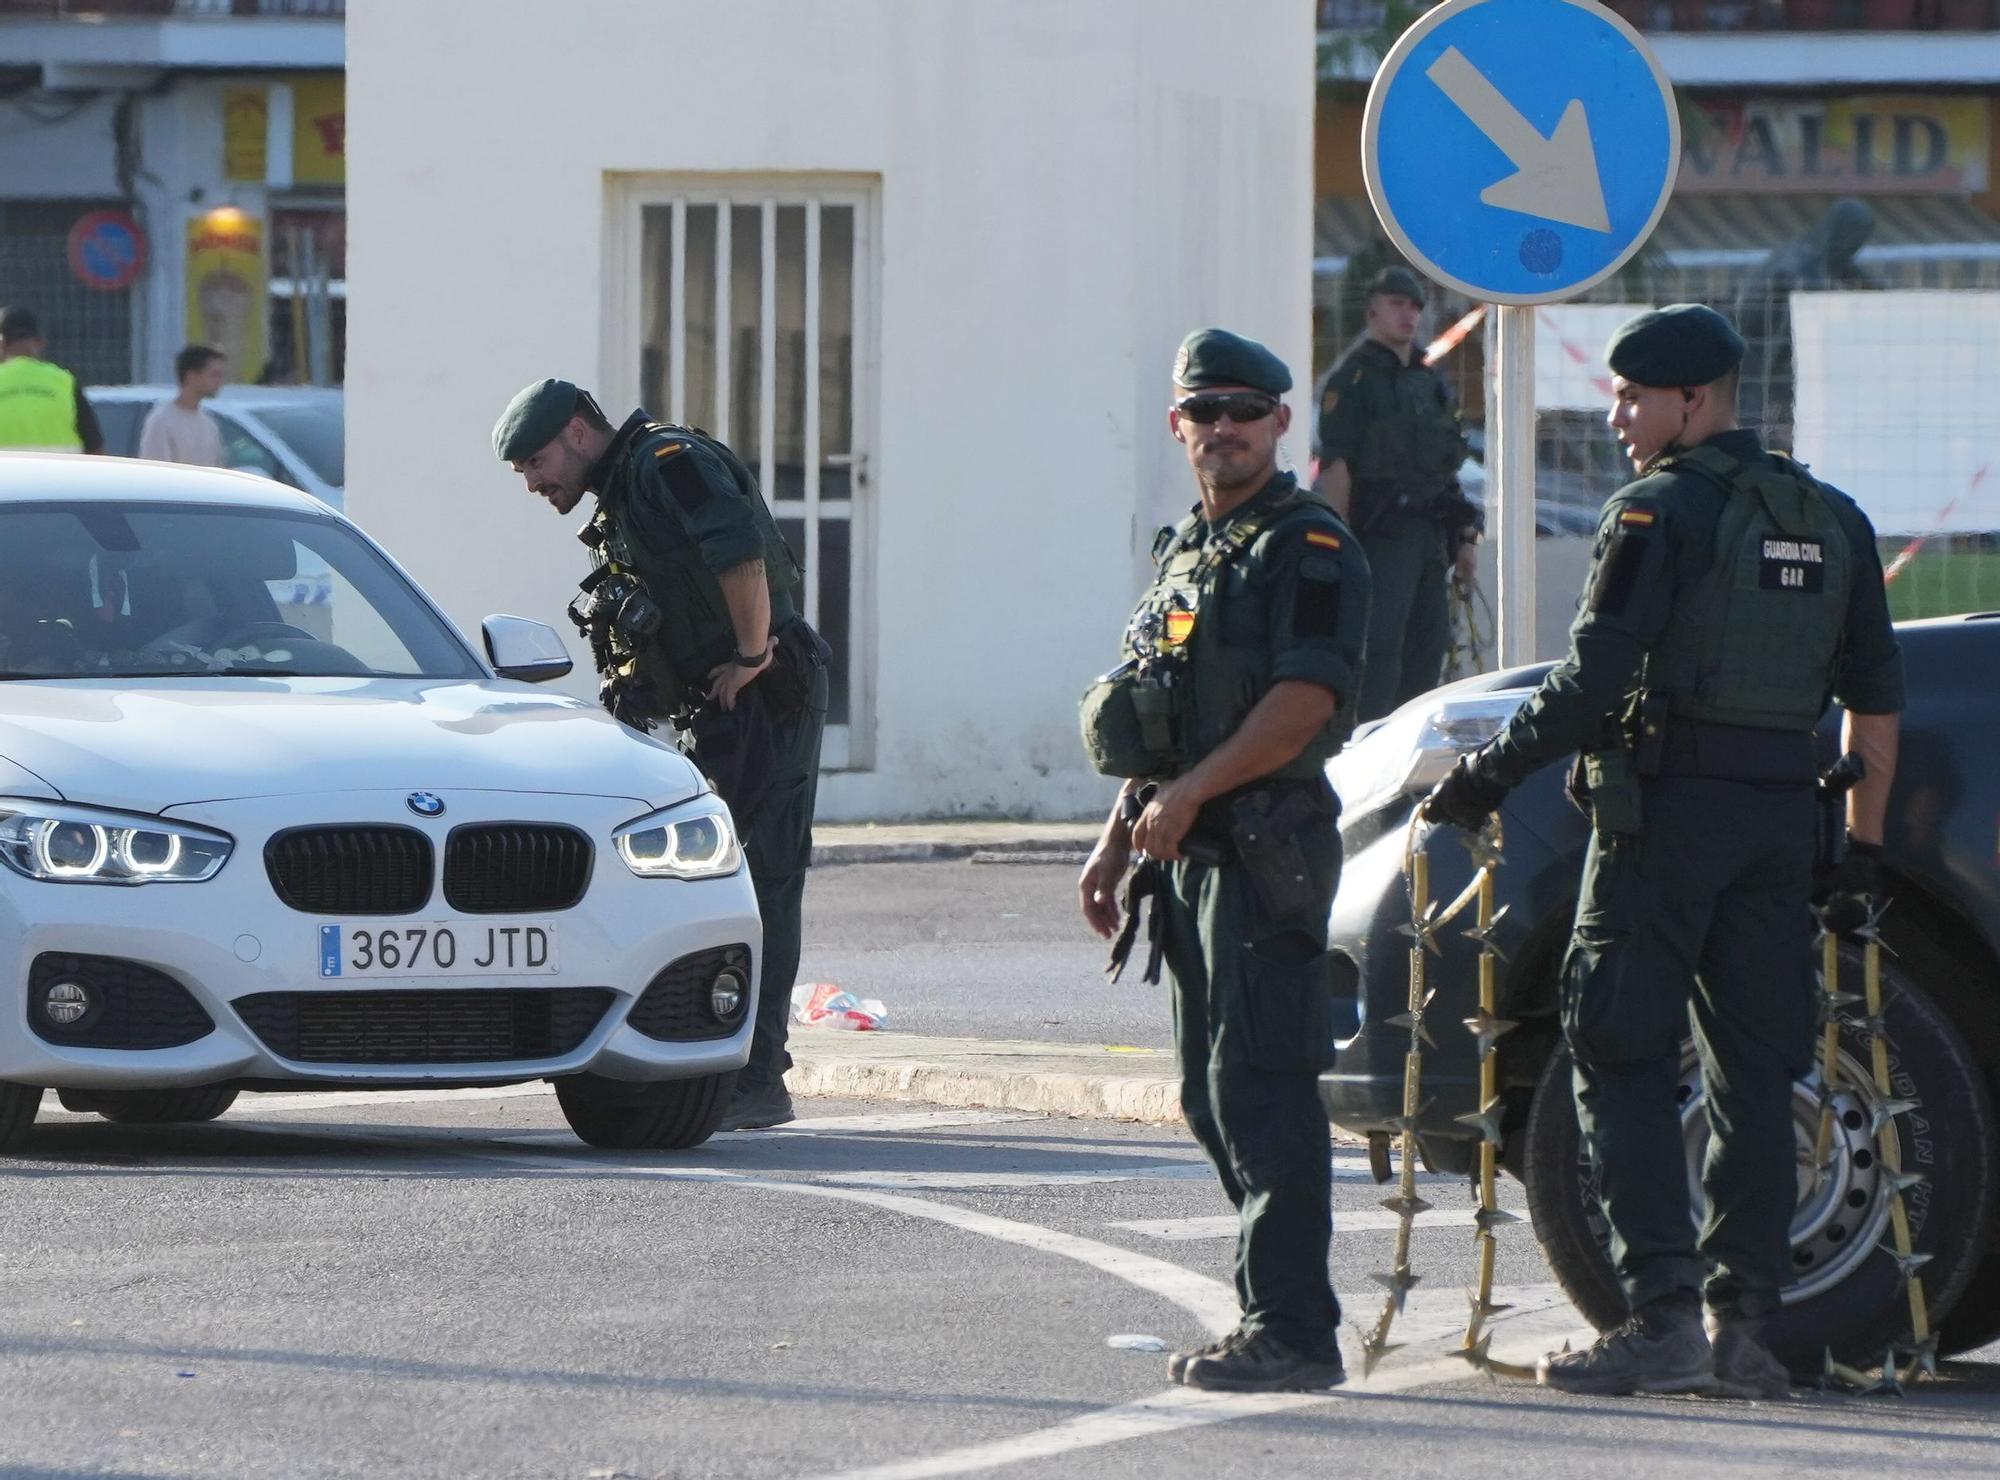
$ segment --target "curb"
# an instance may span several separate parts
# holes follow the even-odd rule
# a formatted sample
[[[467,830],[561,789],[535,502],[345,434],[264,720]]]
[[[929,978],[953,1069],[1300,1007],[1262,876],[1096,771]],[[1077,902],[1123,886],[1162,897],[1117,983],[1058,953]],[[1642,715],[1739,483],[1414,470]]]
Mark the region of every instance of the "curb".
[[[1028,862],[1028,859],[1005,858],[1001,855],[1050,855],[1032,861],[1067,862],[1073,857],[1080,863],[1091,845],[1072,836],[1053,835],[1015,839],[977,840],[832,841],[814,844],[811,855],[812,866],[883,862],[937,861],[962,859],[1000,861]]]
[[[794,1063],[785,1080],[792,1094],[833,1098],[897,1101],[955,1108],[1004,1109],[1067,1117],[1178,1124],[1182,1120],[1177,1079],[961,1068],[916,1060],[816,1060],[801,1054],[794,1038]]]

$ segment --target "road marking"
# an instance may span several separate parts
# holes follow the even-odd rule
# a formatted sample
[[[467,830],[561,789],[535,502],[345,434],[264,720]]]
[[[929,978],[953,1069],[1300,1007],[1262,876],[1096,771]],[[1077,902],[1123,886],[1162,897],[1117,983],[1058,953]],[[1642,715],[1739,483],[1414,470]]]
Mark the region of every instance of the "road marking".
[[[1232,1214],[1171,1219],[1152,1219],[1110,1223],[1105,1225],[1169,1242],[1235,1238],[1240,1230],[1240,1217]],[[1385,1209],[1335,1210],[1334,1217],[1335,1234],[1395,1229],[1400,1223],[1399,1215]],[[1415,1228],[1468,1228],[1475,1225],[1476,1209],[1435,1209],[1417,1214],[1413,1221]]]
[[[1204,1162],[1136,1167],[1097,1167],[1058,1172],[859,1171],[814,1173],[815,1183],[847,1187],[898,1190],[962,1191],[1090,1185],[1128,1181],[1208,1181],[1215,1175]]]

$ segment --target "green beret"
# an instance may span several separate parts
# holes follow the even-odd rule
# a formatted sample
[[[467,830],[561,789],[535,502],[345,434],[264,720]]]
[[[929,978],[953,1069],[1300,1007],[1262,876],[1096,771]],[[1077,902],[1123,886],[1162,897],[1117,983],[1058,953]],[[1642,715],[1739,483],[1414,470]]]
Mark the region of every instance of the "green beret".
[[[1427,304],[1427,294],[1422,281],[1414,272],[1402,266],[1390,266],[1381,270],[1368,284],[1367,296],[1371,298],[1378,295],[1399,295],[1411,298],[1420,308]]]
[[[499,459],[510,463],[524,460],[553,441],[576,412],[578,386],[565,380],[549,378],[541,380],[525,388],[513,398],[494,426],[493,444]]]
[[[1174,379],[1176,385],[1190,390],[1214,386],[1245,386],[1279,397],[1292,388],[1292,377],[1285,363],[1262,344],[1230,332],[1214,328],[1195,331],[1184,340],[1175,360]]]
[[[1638,315],[1614,332],[1606,351],[1606,362],[1613,373],[1636,384],[1652,387],[1688,387],[1709,385],[1738,366],[1746,351],[1745,341],[1724,315],[1706,305],[1676,304]]]

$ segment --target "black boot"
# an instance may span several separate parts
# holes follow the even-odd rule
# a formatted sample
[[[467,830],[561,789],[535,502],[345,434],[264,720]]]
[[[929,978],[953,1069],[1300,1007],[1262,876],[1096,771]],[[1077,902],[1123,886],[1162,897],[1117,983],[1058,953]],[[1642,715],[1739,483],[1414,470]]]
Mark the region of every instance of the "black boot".
[[[765,1129],[788,1123],[796,1119],[793,1103],[785,1085],[781,1081],[762,1087],[738,1088],[717,1128],[718,1132]]]
[[[1330,1345],[1326,1352],[1314,1356],[1294,1349],[1267,1331],[1259,1330],[1232,1346],[1213,1355],[1199,1355],[1188,1363],[1183,1381],[1190,1386],[1210,1390],[1248,1392],[1277,1391],[1316,1391],[1337,1386],[1345,1380],[1345,1371],[1336,1346]]]
[[[1696,1300],[1682,1295],[1650,1302],[1613,1331],[1605,1333],[1588,1349],[1545,1356],[1538,1366],[1539,1383],[1569,1393],[1599,1395],[1706,1393],[1715,1391],[1714,1364]]]

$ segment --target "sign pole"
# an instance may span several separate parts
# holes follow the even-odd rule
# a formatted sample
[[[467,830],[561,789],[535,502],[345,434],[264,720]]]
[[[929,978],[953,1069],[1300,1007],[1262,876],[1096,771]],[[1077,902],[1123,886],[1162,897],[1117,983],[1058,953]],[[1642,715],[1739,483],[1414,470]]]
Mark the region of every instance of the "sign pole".
[[[1535,442],[1535,308],[1501,305],[1496,316],[1493,436],[1489,471],[1496,475],[1493,524],[1497,572],[1497,638],[1499,663],[1503,668],[1528,664],[1536,659]]]

